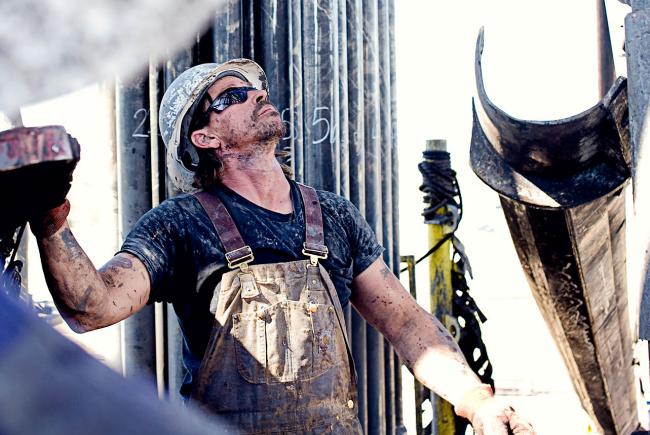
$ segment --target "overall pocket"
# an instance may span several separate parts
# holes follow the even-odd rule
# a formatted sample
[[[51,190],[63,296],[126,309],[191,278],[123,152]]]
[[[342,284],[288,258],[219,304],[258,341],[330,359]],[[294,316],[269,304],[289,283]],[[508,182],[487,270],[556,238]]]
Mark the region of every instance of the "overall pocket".
[[[268,383],[291,382],[309,379],[321,375],[340,360],[336,346],[336,336],[339,332],[334,308],[329,305],[294,301],[283,301],[270,306],[257,313],[234,314],[233,319],[233,331],[238,371],[243,378],[252,383]]]

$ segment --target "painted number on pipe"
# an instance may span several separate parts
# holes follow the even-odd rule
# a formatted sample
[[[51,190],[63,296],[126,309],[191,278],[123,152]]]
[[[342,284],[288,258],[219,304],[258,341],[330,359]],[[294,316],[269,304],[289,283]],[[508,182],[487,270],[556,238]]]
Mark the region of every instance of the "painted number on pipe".
[[[138,120],[140,117],[140,121],[134,130],[131,137],[138,138],[148,138],[150,135],[150,131],[151,130],[147,129],[145,134],[145,124],[149,118],[149,110],[145,109],[146,108],[142,108],[134,112],[133,119]]]
[[[317,128],[318,124],[324,123],[325,124],[323,128],[327,130],[322,137],[318,139],[314,138],[312,144],[319,144],[327,140],[330,134],[330,124],[329,120],[325,117],[318,117],[320,112],[324,112],[323,115],[325,116],[329,109],[329,108],[324,106],[322,107],[315,107],[313,115],[312,127]]]
[[[295,110],[292,113],[290,108],[285,108],[281,113],[281,118],[283,123],[286,127],[285,131],[287,135],[281,139],[284,140],[296,140],[298,137],[298,133],[297,129],[291,119],[292,114],[295,120],[297,118]],[[286,116],[289,116],[289,119],[286,119]]]

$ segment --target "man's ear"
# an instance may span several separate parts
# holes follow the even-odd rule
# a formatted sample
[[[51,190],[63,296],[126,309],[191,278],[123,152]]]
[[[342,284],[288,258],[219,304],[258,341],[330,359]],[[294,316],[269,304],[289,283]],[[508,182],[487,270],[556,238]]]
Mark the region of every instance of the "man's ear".
[[[203,128],[195,131],[191,133],[190,137],[191,141],[196,147],[205,149],[210,148],[216,148],[220,147],[221,143],[219,138],[213,134],[207,131],[207,129]]]

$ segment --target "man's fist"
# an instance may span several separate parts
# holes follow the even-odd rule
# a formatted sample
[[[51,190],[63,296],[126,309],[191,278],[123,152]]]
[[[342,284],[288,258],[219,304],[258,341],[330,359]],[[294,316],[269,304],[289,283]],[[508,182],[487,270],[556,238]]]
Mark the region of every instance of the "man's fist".
[[[513,408],[502,403],[494,397],[491,387],[488,385],[481,385],[466,393],[461,401],[455,408],[456,414],[469,420],[474,430],[477,435],[535,435],[535,431],[529,423],[516,414]]]

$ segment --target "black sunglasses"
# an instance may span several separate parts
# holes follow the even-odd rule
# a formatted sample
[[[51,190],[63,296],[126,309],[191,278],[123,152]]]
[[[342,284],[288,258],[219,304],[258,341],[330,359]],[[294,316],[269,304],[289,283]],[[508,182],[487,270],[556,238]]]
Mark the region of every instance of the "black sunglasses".
[[[247,100],[248,92],[257,89],[253,87],[236,87],[228,89],[222,93],[211,102],[205,113],[206,115],[210,110],[214,110],[217,113],[221,113],[228,107],[234,104],[238,104],[243,103]]]

